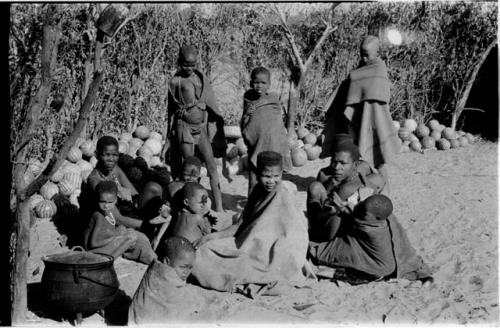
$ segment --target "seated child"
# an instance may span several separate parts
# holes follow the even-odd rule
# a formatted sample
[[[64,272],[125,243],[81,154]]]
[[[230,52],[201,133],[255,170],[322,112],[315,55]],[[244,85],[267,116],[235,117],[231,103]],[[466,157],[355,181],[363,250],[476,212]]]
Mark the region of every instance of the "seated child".
[[[159,212],[163,190],[159,184],[154,182],[150,182],[145,185],[140,194],[117,164],[119,156],[118,149],[118,143],[116,139],[110,136],[103,136],[98,141],[96,147],[96,156],[98,160],[97,165],[89,175],[84,193],[84,197],[85,205],[80,206],[87,212],[83,214],[89,217],[94,212],[97,202],[96,187],[102,181],[112,181],[116,183],[118,190],[118,207],[122,210],[119,202],[129,204],[133,203],[133,207],[136,211],[133,216],[129,211],[125,211],[126,215],[142,218],[146,224],[139,220],[125,220],[122,224],[129,227],[149,232],[153,229],[146,223],[151,219]],[[154,211],[150,208],[152,203],[157,207]],[[148,210],[143,213],[143,208]]]
[[[378,194],[373,195],[358,203],[354,208],[352,215],[343,221],[343,227],[332,240],[317,244],[311,243],[310,253],[313,260],[317,263],[346,269],[351,278],[359,279],[358,283],[384,279],[392,277],[399,277],[411,280],[420,280],[424,283],[431,283],[433,279],[430,274],[430,270],[411,246],[404,230],[392,213],[393,207],[391,200],[386,196]]]
[[[174,220],[173,227],[171,235],[184,237],[191,242],[193,242],[210,233],[212,229],[211,223],[207,214],[208,212],[208,194],[206,189],[198,183],[194,182],[186,182],[182,189],[183,203],[183,207]]]
[[[182,171],[180,177],[174,181],[169,184],[167,188],[167,199],[170,203],[173,210],[181,210],[183,205],[182,204],[182,193],[178,193],[183,187],[186,182],[194,182],[199,183],[201,179],[201,161],[195,156],[190,156],[185,159],[182,166]]]
[[[146,264],[150,264],[156,257],[146,236],[142,233],[130,228],[126,228],[121,222],[124,218],[120,213],[114,210],[117,199],[118,189],[117,185],[112,181],[102,181],[96,186],[96,190],[98,197],[98,210],[91,216],[85,235],[85,246],[91,252],[107,254],[115,258],[122,256],[127,259],[134,260]]]
[[[241,129],[243,138],[248,148],[249,172],[249,183],[248,196],[257,182],[257,155],[263,151],[274,151],[280,154],[283,159],[283,170],[288,171],[291,167],[290,152],[288,148],[287,136],[282,114],[282,107],[277,94],[268,92],[270,85],[270,74],[269,70],[263,67],[257,67],[251,73],[251,79],[250,83],[251,89],[245,92],[244,97],[243,114],[241,120]]]
[[[182,237],[175,236],[165,240],[158,248],[158,259],[153,262],[144,275],[134,296],[129,309],[128,324],[161,323],[183,320],[194,319],[202,320],[203,314],[203,307],[207,305],[206,300],[200,294],[201,288],[186,284],[186,280],[190,274],[195,260],[195,249],[189,241]]]

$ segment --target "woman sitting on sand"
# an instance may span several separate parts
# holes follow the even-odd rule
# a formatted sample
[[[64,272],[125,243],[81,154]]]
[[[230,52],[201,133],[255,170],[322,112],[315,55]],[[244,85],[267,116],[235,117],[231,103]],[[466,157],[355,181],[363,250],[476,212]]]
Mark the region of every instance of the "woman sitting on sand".
[[[252,190],[247,203],[238,222],[225,230],[206,235],[194,243],[198,248],[192,274],[202,287],[223,291],[239,291],[253,298],[257,294],[278,294],[288,291],[289,286],[303,286],[310,271],[306,258],[308,244],[307,223],[306,218],[294,205],[293,195],[281,180],[283,167],[283,160],[281,154],[271,151],[263,151],[257,157],[257,184]]]
[[[388,278],[404,278],[410,280],[432,281],[430,270],[410,244],[407,236],[403,228],[392,213],[392,202],[386,197],[378,194],[378,188],[371,188],[365,184],[364,179],[359,178],[355,168],[354,163],[359,160],[359,151],[352,140],[343,139],[334,145],[332,163],[342,160],[342,165],[336,165],[335,177],[339,183],[330,192],[315,227],[322,230],[312,232],[321,238],[310,242],[309,254],[314,263],[344,269],[338,271],[343,273],[349,282],[360,283]]]

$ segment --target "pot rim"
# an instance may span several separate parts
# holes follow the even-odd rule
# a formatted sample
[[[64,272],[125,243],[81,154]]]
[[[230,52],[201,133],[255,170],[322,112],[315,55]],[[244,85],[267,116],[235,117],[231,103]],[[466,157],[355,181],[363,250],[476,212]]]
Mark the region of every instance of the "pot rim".
[[[95,263],[64,263],[52,261],[50,257],[56,255],[60,255],[58,254],[48,255],[41,258],[45,265],[46,266],[56,267],[63,270],[86,269],[97,269],[104,268],[110,266],[112,267],[114,262],[114,257],[110,255],[101,253],[92,253],[106,257],[107,259],[106,261]]]

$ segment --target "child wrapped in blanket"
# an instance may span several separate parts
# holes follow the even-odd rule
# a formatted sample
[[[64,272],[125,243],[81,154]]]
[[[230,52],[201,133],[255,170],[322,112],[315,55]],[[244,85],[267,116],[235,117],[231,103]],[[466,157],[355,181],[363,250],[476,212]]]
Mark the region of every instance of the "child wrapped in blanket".
[[[248,195],[257,183],[257,155],[264,151],[274,151],[281,155],[283,159],[283,170],[288,171],[291,167],[291,161],[287,141],[286,130],[283,121],[281,105],[277,94],[268,92],[270,85],[270,71],[263,67],[257,67],[251,73],[250,90],[246,91],[244,95],[244,104],[243,113],[241,121],[241,129],[243,138],[248,148],[249,172],[249,184]]]
[[[91,217],[85,235],[85,240],[86,248],[92,252],[112,255],[115,259],[119,256],[146,264],[150,264],[156,257],[147,237],[142,233],[131,228],[128,228],[121,224],[125,219],[118,211],[114,210],[117,200],[118,188],[115,182],[105,180],[98,183],[96,187],[96,191],[98,198],[98,209]]]
[[[129,308],[128,323],[132,324],[162,323],[175,321],[210,320],[210,313],[206,310],[207,300],[203,297],[201,288],[187,284],[186,280],[190,274],[195,260],[195,249],[189,241],[182,237],[175,236],[167,239],[158,247],[158,259],[151,264],[142,279]]]

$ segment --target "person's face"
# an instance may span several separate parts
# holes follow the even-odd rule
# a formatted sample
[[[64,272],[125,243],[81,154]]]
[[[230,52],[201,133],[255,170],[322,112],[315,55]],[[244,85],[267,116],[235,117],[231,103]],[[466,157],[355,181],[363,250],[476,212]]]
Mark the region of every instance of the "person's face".
[[[259,73],[251,80],[250,84],[252,89],[260,96],[261,96],[266,93],[269,88],[270,84],[269,77],[267,74],[263,73]]]
[[[200,180],[200,170],[194,165],[187,165],[183,167],[182,177],[182,181],[187,182],[199,182]]]
[[[276,186],[276,185],[280,183],[282,179],[282,170],[280,166],[267,166],[257,175],[257,179],[259,183],[263,186],[265,190],[269,192],[273,190]]]
[[[206,211],[208,204],[208,194],[206,190],[197,190],[193,196],[188,199],[188,198],[184,199],[184,203],[187,208],[191,213],[198,214],[204,214]]]
[[[117,195],[112,193],[106,193],[101,193],[99,196],[99,204],[98,202],[99,207],[102,211],[106,213],[111,211],[115,205],[117,200]]]
[[[119,156],[118,148],[114,145],[107,145],[109,146],[105,146],[102,152],[98,154],[98,159],[102,164],[105,169],[106,169],[110,172],[114,169],[117,164]]]
[[[331,160],[331,166],[334,171],[334,179],[339,182],[340,182],[348,178],[353,174],[355,167],[354,162],[350,153],[348,152],[343,151],[339,152],[335,152]]]
[[[195,253],[193,252],[182,251],[170,261],[167,257],[166,260],[167,264],[173,268],[181,280],[185,281],[191,273],[195,259]]]
[[[368,44],[366,45],[361,45],[360,50],[361,61],[365,64],[369,61],[374,59],[378,56],[378,52],[376,47],[373,45]]]
[[[195,54],[185,54],[182,59],[181,57],[179,60],[180,71],[182,75],[186,77],[191,76],[195,69],[196,69],[196,65],[197,63]]]

